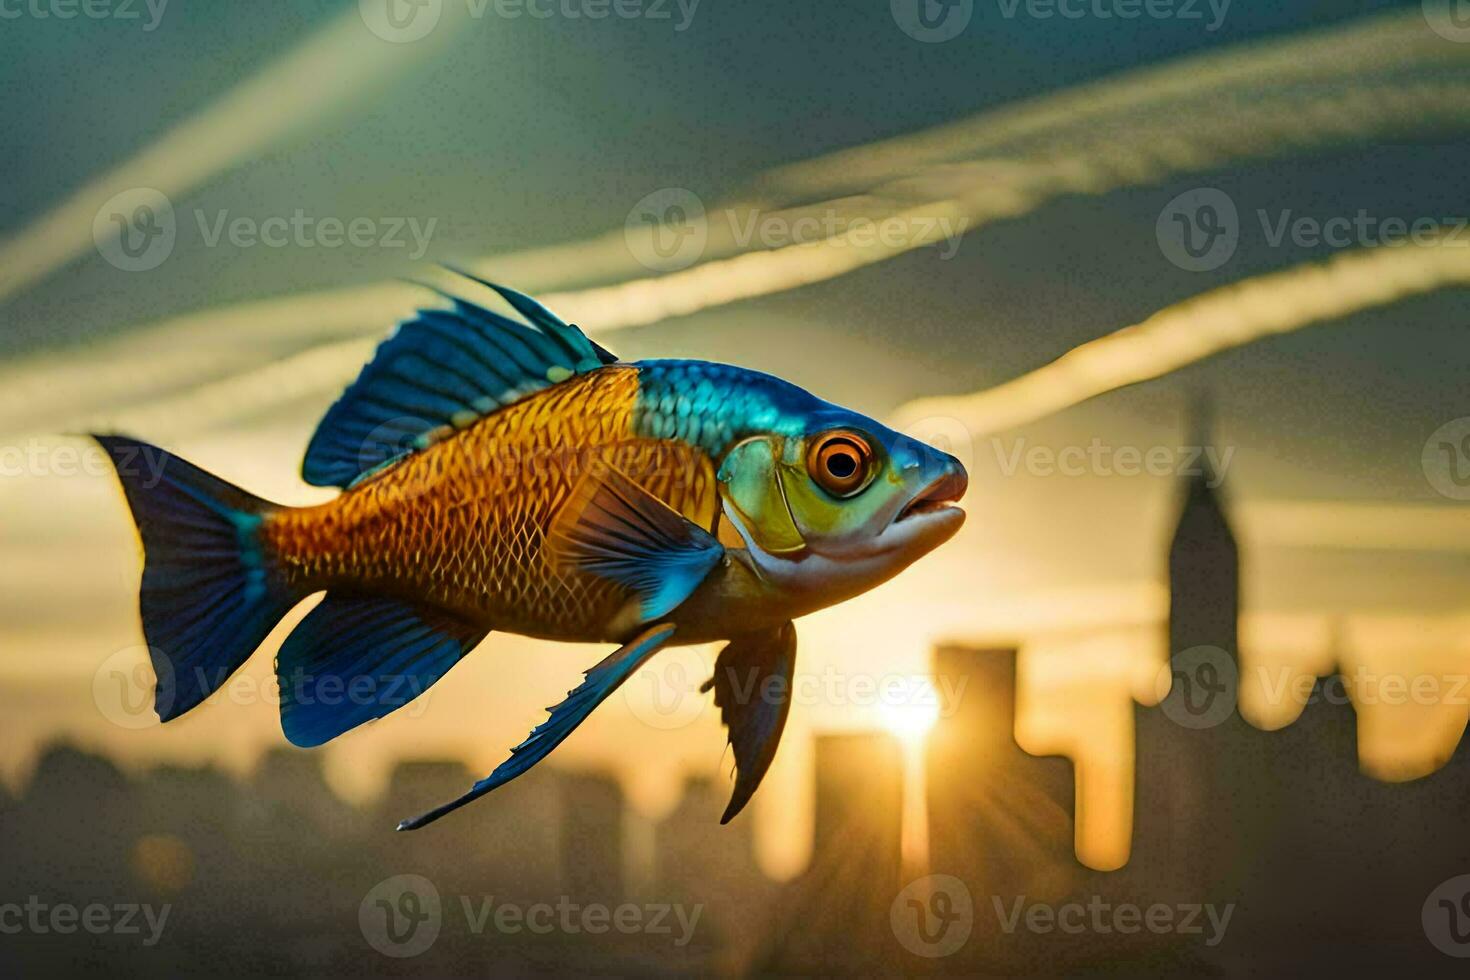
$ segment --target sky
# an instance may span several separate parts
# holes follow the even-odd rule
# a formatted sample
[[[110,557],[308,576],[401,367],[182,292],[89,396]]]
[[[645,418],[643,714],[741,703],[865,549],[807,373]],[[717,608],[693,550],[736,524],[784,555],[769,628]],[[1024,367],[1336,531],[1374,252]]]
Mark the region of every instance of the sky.
[[[160,398],[344,340],[366,342],[392,325],[409,278],[434,261],[467,262],[529,290],[578,296],[578,322],[624,358],[697,357],[761,368],[878,418],[917,398],[986,389],[1210,289],[1341,255],[1346,249],[1292,229],[1354,222],[1350,245],[1369,245],[1384,219],[1451,221],[1464,214],[1470,140],[1458,117],[1414,101],[1371,134],[1235,159],[1247,141],[1284,145],[1329,120],[1282,112],[1269,132],[1250,115],[1276,98],[1318,99],[1349,120],[1358,48],[1317,52],[1324,75],[1277,86],[1251,83],[1155,117],[1142,112],[1095,120],[1080,158],[1110,174],[1095,193],[1070,189],[951,239],[823,280],[599,334],[596,288],[657,276],[624,233],[642,209],[697,202],[708,210],[712,238],[741,234],[744,201],[875,213],[948,185],[947,161],[875,192],[861,167],[832,163],[822,191],[792,183],[792,165],[978,118],[1179,58],[1225,58],[1387,16],[1433,65],[1385,68],[1379,82],[1461,83],[1470,69],[1470,46],[1435,34],[1415,3],[1226,4],[1222,18],[1045,16],[1043,5],[975,1],[968,25],[940,44],[912,37],[894,4],[700,3],[640,17],[473,16],[451,3],[429,37],[401,44],[372,33],[370,4],[212,5],[171,0],[156,18],[19,16],[0,32],[0,122],[6,153],[0,248],[30,260],[63,242],[77,247],[23,282],[0,268],[0,406],[6,450],[26,462],[0,482],[0,701],[7,721],[0,770],[19,779],[39,741],[63,732],[132,759],[204,758],[241,766],[281,737],[268,696],[243,690],[170,727],[138,730],[107,715],[106,671],[136,664],[136,546],[115,486],[79,461],[78,425],[148,419],[150,438],[255,491],[288,503],[322,499],[297,479],[301,452],[333,389],[243,388],[205,419]],[[1447,288],[1250,344],[1009,430],[959,432],[972,483],[962,536],[889,586],[801,623],[802,670],[837,673],[843,692],[797,705],[780,759],[755,807],[776,869],[798,863],[811,733],[883,723],[850,680],[921,673],[934,642],[997,639],[1026,647],[1035,747],[1087,748],[1063,721],[1096,716],[1105,737],[1082,769],[1115,811],[1127,785],[1117,710],[1142,692],[1160,654],[1145,628],[1159,619],[1163,554],[1190,436],[1189,406],[1208,396],[1228,492],[1248,551],[1244,593],[1261,657],[1325,670],[1333,654],[1394,667],[1411,658],[1464,670],[1470,537],[1464,505],[1424,464],[1443,427],[1466,417],[1467,291]],[[333,778],[346,792],[367,793],[392,759],[451,752],[491,767],[600,653],[497,636],[435,691],[418,717],[391,717],[326,749]],[[661,715],[653,695],[707,669],[709,650],[672,654],[568,741],[555,764],[616,768],[643,809],[671,807],[681,775],[729,765],[714,711],[689,705]],[[70,196],[140,155],[145,162],[101,195],[167,183],[177,231],[166,259],[138,272],[94,240],[95,205],[44,224]],[[1171,206],[1204,188],[1225,196],[1237,213],[1237,245],[1225,261],[1193,269],[1163,242]],[[1156,121],[1148,141],[1226,161],[1157,171],[1099,151]],[[1397,773],[1443,746],[1414,743],[1384,720],[1363,757]],[[1038,137],[1013,159],[982,159],[1024,187],[1069,152]],[[368,221],[364,244],[324,244],[322,219]],[[1119,448],[1169,457],[1158,473],[1120,473]],[[256,302],[317,297],[305,325]],[[271,218],[313,229],[277,247],[259,235]],[[762,226],[749,252],[788,244],[794,225]],[[275,80],[255,104],[229,103],[243,82]],[[1106,829],[1087,847],[1101,865],[1120,855]],[[1093,459],[1074,476],[1048,457],[1071,449]],[[311,71],[289,60],[315,44],[332,51]],[[160,161],[146,154],[183,130],[182,146]],[[268,677],[270,657],[259,654],[246,676]],[[159,323],[234,308],[238,316]],[[362,355],[334,359],[345,381]]]

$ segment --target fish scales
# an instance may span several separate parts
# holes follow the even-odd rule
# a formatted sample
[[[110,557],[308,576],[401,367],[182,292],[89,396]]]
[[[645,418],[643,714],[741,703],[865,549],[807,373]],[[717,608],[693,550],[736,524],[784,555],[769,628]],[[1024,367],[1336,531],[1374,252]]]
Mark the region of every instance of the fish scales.
[[[503,629],[547,637],[581,638],[605,623],[629,597],[626,589],[607,578],[555,568],[543,551],[545,535],[594,453],[613,463],[645,489],[702,528],[713,528],[717,498],[711,459],[702,447],[682,440],[637,435],[632,419],[640,397],[639,369],[630,365],[601,368],[545,389],[488,416],[319,507],[279,511],[261,529],[267,546],[285,568],[292,586],[315,589],[338,587],[370,589],[427,601]]]

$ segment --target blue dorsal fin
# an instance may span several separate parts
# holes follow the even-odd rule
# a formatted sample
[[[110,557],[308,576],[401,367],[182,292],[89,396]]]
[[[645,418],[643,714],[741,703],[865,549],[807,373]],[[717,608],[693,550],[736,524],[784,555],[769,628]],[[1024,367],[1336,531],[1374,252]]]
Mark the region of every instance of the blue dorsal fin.
[[[600,365],[615,362],[617,357],[585,336],[576,325],[567,323],[536,300],[511,288],[482,279],[470,273],[450,267],[454,271],[495,291],[529,322],[559,340],[569,348],[579,350],[583,355],[577,366],[579,371],[590,370]]]
[[[435,289],[449,301],[449,308],[425,309],[399,324],[317,426],[301,468],[305,481],[313,485],[346,487],[536,391],[618,359],[531,298],[513,290],[460,273],[500,294],[528,322],[522,323],[486,309],[466,299]]]

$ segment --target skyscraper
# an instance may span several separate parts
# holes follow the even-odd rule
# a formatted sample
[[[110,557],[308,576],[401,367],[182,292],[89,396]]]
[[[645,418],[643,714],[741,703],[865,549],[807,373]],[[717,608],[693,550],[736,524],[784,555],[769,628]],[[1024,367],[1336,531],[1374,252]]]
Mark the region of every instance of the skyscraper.
[[[1074,856],[1074,780],[1071,762],[1062,757],[1040,758],[1024,752],[1015,739],[1016,650],[943,646],[935,652],[933,669],[937,688],[954,692],[954,713],[938,722],[928,739],[927,781],[931,871],[959,876],[986,894],[1046,896],[1064,894],[1071,877],[1066,870],[1078,867]]]
[[[860,974],[896,969],[902,952],[889,928],[889,908],[900,887],[903,756],[898,741],[891,735],[875,732],[818,736],[816,743],[814,851],[809,869],[787,887],[777,902],[774,934],[758,972],[786,974],[853,972]]]

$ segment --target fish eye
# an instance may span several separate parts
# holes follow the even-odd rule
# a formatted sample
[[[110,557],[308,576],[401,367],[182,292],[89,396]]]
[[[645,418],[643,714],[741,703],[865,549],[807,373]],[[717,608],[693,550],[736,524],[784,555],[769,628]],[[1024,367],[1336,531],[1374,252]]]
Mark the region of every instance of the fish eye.
[[[873,453],[868,441],[862,436],[848,429],[826,433],[814,440],[808,452],[807,469],[813,480],[824,490],[837,497],[850,497],[864,489],[871,480]]]

